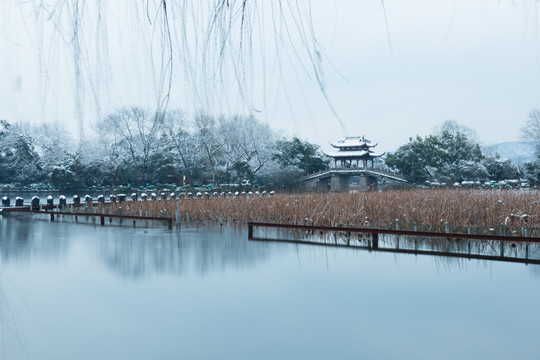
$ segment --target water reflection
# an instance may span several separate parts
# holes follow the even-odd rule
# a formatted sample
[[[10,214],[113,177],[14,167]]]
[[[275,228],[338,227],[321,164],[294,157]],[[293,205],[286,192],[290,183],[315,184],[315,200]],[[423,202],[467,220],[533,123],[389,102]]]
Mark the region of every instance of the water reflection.
[[[95,253],[98,260],[106,269],[125,278],[139,279],[156,274],[182,275],[187,272],[192,272],[203,276],[210,272],[230,268],[247,269],[267,260],[270,256],[296,249],[282,242],[291,242],[304,245],[321,245],[381,252],[437,256],[449,265],[459,268],[464,264],[454,258],[521,262],[531,264],[540,264],[540,244],[526,244],[492,241],[418,238],[381,235],[376,243],[369,235],[346,235],[342,233],[312,233],[275,229],[257,230],[255,238],[259,242],[247,241],[247,228],[240,226],[222,226],[184,227],[170,231],[158,225],[144,228],[115,224],[102,227],[91,223],[76,224],[69,220],[63,222],[50,222],[40,215],[0,216],[0,259],[4,262],[15,262],[20,265],[42,261],[58,261],[69,257],[70,247],[79,243]],[[313,250],[327,256],[328,249]],[[535,266],[534,273],[540,275],[540,271]]]
[[[540,243],[534,242],[467,239],[437,238],[376,234],[354,233],[343,231],[328,232],[298,229],[294,230],[278,228],[254,226],[256,235],[251,234],[249,239],[253,241],[291,243],[329,247],[338,247],[351,249],[400,254],[425,255],[441,257],[450,259],[455,258],[510,262],[540,265]]]
[[[181,275],[186,272],[190,271],[203,275],[215,270],[223,270],[229,267],[240,268],[248,268],[252,267],[268,258],[272,252],[268,251],[269,247],[277,249],[275,245],[260,246],[247,242],[247,232],[245,228],[235,227],[208,226],[201,228],[183,228],[171,232],[160,229],[131,230],[125,229],[115,234],[113,238],[109,237],[101,238],[99,246],[99,257],[109,270],[117,273],[126,278],[138,278],[158,273]]]
[[[180,275],[189,271],[204,275],[213,270],[222,270],[230,267],[237,268],[250,268],[263,261],[273,252],[284,247],[275,244],[261,245],[248,242],[246,228],[229,226],[185,227],[171,231],[159,225],[147,228],[114,225],[100,226],[89,223],[76,224],[69,220],[63,223],[58,221],[52,223],[42,216],[25,214],[20,216],[11,216],[0,217],[0,258],[4,262],[15,262],[22,266],[34,262],[67,259],[70,248],[77,244],[97,252],[97,258],[107,269],[126,278],[139,278],[161,273],[165,274]]]
[[[193,227],[170,231],[165,227],[104,226],[54,221],[26,216],[0,218],[0,359],[160,359],[196,358],[273,359],[358,359],[423,359],[534,358],[537,354],[535,332],[540,315],[538,278],[527,273],[540,267],[517,264],[371,251],[342,247],[248,241],[246,229],[241,227]],[[398,245],[390,240],[380,239],[379,247]],[[414,249],[415,244],[401,241],[400,249]],[[417,248],[425,248],[429,243],[417,242]],[[344,237],[328,241],[345,241]]]
[[[3,261],[27,262],[34,258],[47,259],[52,259],[57,258],[66,252],[69,247],[69,235],[60,227],[56,227],[31,215],[26,214],[22,215],[18,215],[0,216],[0,259]]]

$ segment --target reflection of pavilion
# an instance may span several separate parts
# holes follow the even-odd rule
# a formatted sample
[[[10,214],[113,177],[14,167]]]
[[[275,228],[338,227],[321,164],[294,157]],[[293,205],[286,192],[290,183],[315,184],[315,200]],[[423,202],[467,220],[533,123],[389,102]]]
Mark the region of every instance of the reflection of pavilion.
[[[368,168],[368,164],[371,160],[371,169],[374,169],[374,158],[379,157],[384,155],[384,153],[379,154],[372,151],[372,149],[378,144],[371,145],[371,141],[366,139],[363,137],[356,136],[354,137],[347,137],[335,143],[330,143],[330,145],[339,150],[338,151],[324,154],[334,159],[334,167],[338,169],[338,162],[341,168],[348,168],[353,167],[360,168],[360,164],[362,164],[362,168]]]

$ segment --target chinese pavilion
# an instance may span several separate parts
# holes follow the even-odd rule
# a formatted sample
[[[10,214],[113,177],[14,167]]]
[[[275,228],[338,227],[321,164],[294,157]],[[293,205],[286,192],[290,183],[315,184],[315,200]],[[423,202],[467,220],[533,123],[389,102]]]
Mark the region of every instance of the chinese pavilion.
[[[355,137],[347,137],[334,143],[330,143],[330,145],[339,150],[329,153],[324,154],[333,158],[335,167],[338,168],[339,163],[341,168],[349,168],[353,167],[360,168],[361,163],[363,168],[367,168],[370,160],[372,170],[374,166],[374,158],[382,156],[386,153],[376,153],[371,150],[378,144],[371,145],[371,141],[367,140],[364,136],[357,136]]]

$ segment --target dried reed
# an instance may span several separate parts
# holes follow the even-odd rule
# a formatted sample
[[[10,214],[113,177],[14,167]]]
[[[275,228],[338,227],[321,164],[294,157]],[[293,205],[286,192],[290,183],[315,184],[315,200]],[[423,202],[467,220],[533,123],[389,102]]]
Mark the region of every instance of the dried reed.
[[[452,226],[471,227],[496,227],[500,224],[516,227],[540,227],[540,191],[460,190],[439,190],[422,190],[371,192],[365,192],[353,194],[343,193],[282,195],[271,197],[254,196],[246,197],[214,197],[206,199],[191,199],[127,202],[107,205],[107,211],[116,211],[121,206],[123,214],[150,216],[175,216],[178,206],[180,210],[180,218],[181,222],[192,221],[206,223],[245,223],[250,221],[329,226],[374,227],[385,227],[394,226],[396,219],[405,224],[414,224],[428,226],[431,231],[444,230],[436,227],[447,223]]]

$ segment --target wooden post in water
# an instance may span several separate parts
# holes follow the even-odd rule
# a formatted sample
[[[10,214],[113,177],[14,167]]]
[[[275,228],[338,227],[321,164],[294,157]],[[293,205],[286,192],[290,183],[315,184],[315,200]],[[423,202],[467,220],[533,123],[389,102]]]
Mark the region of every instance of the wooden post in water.
[[[100,218],[100,222],[101,226],[104,226],[105,224],[105,217],[102,215]]]
[[[40,201],[39,197],[35,196],[31,199],[31,204],[30,209],[33,210],[40,210]]]
[[[395,227],[398,232],[400,230],[400,226],[399,219],[396,219],[395,222]],[[396,249],[399,249],[399,241],[400,239],[398,234],[396,237]]]
[[[379,234],[377,233],[372,233],[373,248],[378,249],[378,244]]]
[[[2,206],[5,207],[9,207],[10,205],[10,201],[9,197],[5,196],[2,199]]]
[[[248,239],[252,239],[253,237],[253,227],[250,223],[248,226]]]
[[[467,240],[468,253],[470,256],[471,252],[471,245],[470,241],[472,240],[468,239]],[[467,229],[467,234],[470,235],[471,233],[471,229],[469,226]]]
[[[178,228],[180,225],[180,215],[181,217],[180,208],[180,201],[178,198],[177,203],[177,209],[175,213],[175,224]]]

